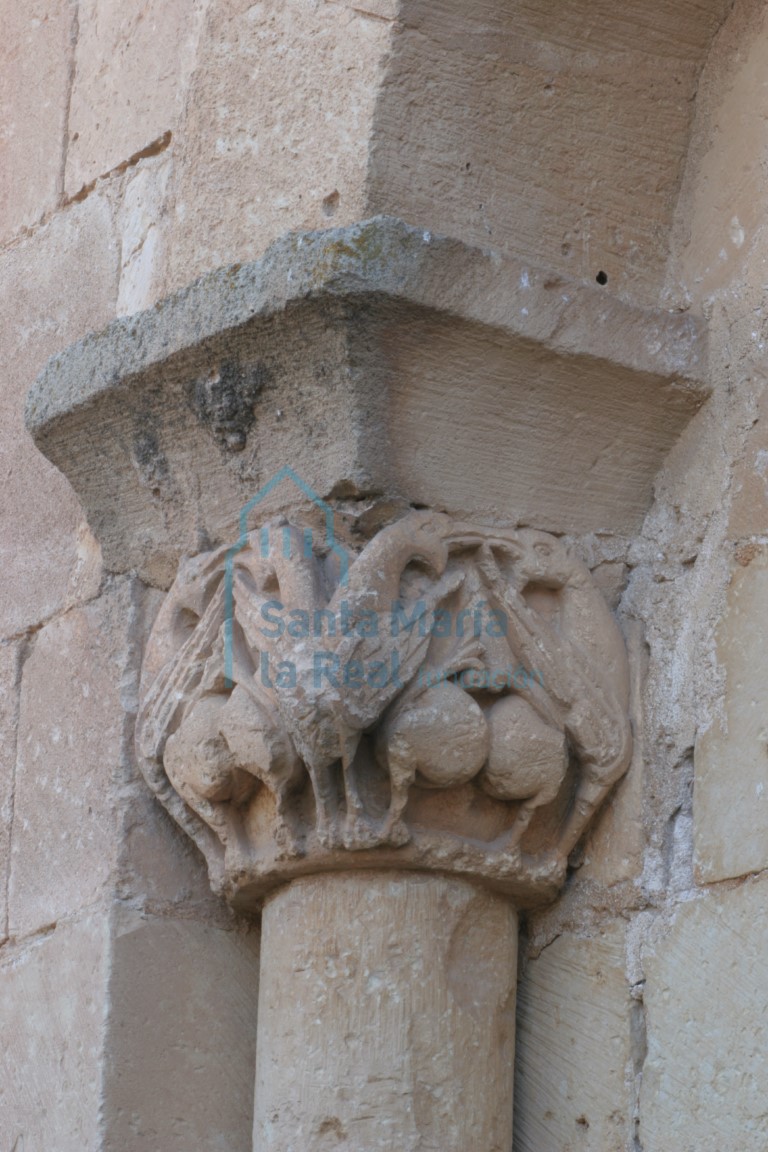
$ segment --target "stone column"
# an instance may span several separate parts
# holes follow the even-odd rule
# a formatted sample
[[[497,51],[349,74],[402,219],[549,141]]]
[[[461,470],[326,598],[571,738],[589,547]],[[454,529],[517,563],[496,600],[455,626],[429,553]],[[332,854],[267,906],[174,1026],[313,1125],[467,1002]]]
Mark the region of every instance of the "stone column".
[[[411,873],[342,873],[298,880],[269,898],[264,908],[256,1083],[254,1152],[286,1152],[342,1148],[380,1152],[432,1149],[447,1152],[511,1150],[515,996],[517,955],[517,916],[510,901],[460,880]]]
[[[66,473],[86,508],[109,572],[131,570],[167,592],[144,656],[135,751],[148,786],[206,857],[213,890],[264,923],[256,1128],[256,1152],[323,1152],[327,1148],[508,1152],[510,1144],[516,915],[557,898],[570,853],[629,762],[628,669],[623,637],[583,557],[597,556],[601,532],[630,533],[643,517],[661,452],[648,428],[671,444],[701,401],[702,336],[690,318],[641,311],[574,284],[561,293],[544,274],[388,219],[327,233],[285,238],[260,263],[214,272],[159,308],[93,336],[51,362],[28,398],[27,423],[40,448]]]
[[[208,552],[184,563],[155,623],[145,660],[136,746],[146,779],[207,855],[215,885],[238,907],[254,911],[264,904],[254,1152],[322,1152],[327,1148],[498,1152],[511,1144],[517,910],[552,897],[564,875],[567,856],[600,801],[625,768],[631,751],[624,693],[626,662],[620,635],[585,566],[567,545],[543,532],[483,528],[423,509],[393,520],[361,547],[315,539],[311,527],[280,517],[247,534],[235,550]],[[550,590],[544,611],[524,595],[529,588]]]

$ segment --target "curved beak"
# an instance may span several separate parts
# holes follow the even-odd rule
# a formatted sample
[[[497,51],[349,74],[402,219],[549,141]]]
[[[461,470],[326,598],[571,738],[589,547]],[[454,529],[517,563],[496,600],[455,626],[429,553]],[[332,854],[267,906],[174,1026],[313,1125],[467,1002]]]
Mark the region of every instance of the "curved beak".
[[[438,578],[443,575],[449,559],[449,548],[447,543],[444,539],[436,538],[417,552],[415,556],[430,568],[434,576]]]

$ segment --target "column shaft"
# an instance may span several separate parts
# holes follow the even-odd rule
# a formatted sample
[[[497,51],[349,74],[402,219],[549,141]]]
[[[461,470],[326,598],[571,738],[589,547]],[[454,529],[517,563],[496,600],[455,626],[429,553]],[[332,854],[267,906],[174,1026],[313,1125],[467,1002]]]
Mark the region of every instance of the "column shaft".
[[[517,914],[508,900],[459,880],[432,875],[361,872],[321,876],[296,881],[276,893],[264,907],[254,1140],[254,1152],[328,1152],[332,1149],[371,1152],[507,1152],[511,1147],[517,936]]]

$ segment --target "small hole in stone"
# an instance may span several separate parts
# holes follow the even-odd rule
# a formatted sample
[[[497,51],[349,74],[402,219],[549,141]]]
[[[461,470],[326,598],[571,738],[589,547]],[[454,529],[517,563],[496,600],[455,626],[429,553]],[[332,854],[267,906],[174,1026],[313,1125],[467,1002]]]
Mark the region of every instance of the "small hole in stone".
[[[466,162],[465,167],[465,171],[468,172],[471,170],[471,164],[470,162]]]
[[[606,285],[608,281],[608,277],[606,273],[602,270],[597,273],[596,279],[597,283],[602,286]]]
[[[588,1119],[583,1115],[576,1119],[576,1124],[586,1129],[590,1127]]]
[[[340,200],[340,195],[337,189],[333,191],[322,200],[322,209],[325,216],[330,217],[334,216],[337,210]]]

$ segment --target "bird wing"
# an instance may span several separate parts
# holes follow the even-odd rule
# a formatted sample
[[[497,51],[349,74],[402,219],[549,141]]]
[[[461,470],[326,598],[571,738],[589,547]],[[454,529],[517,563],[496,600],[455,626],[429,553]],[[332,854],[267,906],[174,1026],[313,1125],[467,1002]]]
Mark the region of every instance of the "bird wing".
[[[143,701],[137,727],[137,742],[142,754],[149,759],[154,759],[161,755],[164,742],[175,721],[204,676],[207,663],[214,649],[223,622],[224,594],[221,586],[214,594],[192,634],[171,659],[152,684]]]
[[[335,653],[338,658],[341,704],[346,721],[355,728],[364,729],[372,725],[396,696],[408,686],[426,657],[432,638],[432,612],[462,585],[465,573],[455,571],[445,575],[431,590],[417,601],[403,606],[407,622],[404,626],[395,625],[394,615],[379,620],[377,629],[370,635],[361,635],[353,630],[337,645]]]

